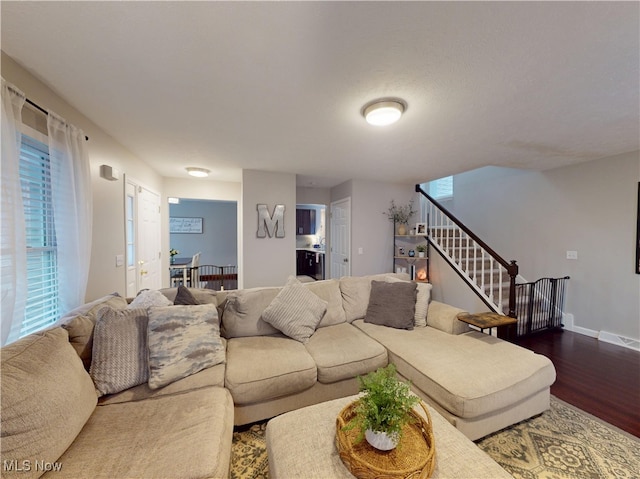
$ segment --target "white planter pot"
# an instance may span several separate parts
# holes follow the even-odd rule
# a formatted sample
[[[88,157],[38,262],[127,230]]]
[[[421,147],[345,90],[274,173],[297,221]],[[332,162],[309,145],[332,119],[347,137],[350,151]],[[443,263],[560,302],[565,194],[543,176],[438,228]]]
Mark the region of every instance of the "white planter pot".
[[[384,432],[377,432],[370,429],[365,430],[365,437],[368,443],[376,449],[386,451],[394,449],[398,443],[398,435],[391,436]]]
[[[425,253],[423,252],[418,252],[418,256],[419,258],[423,258],[425,257]]]

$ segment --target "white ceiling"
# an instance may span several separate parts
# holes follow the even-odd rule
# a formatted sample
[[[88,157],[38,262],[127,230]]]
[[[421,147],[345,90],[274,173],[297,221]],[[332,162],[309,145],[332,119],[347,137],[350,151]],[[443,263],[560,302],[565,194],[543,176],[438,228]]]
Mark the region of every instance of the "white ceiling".
[[[488,165],[546,169],[639,149],[640,116],[639,73],[639,2],[166,2],[1,2],[2,50],[165,177],[184,177],[186,165],[210,168],[215,179],[240,181],[240,168],[297,173],[299,185],[331,186],[352,178],[415,183]],[[403,98],[409,106],[399,123],[385,128],[369,126],[361,116],[361,107],[372,99],[390,96]]]

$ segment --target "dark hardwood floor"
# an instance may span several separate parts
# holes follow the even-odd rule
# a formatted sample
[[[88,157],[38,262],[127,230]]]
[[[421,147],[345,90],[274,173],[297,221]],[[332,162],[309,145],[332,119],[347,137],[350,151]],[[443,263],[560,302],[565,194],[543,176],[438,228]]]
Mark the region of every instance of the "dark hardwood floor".
[[[611,424],[640,438],[640,352],[627,348],[603,342],[590,337],[569,331],[549,331],[527,338],[518,339],[515,343],[549,357],[555,366],[557,374],[556,382],[551,386],[551,394]]]

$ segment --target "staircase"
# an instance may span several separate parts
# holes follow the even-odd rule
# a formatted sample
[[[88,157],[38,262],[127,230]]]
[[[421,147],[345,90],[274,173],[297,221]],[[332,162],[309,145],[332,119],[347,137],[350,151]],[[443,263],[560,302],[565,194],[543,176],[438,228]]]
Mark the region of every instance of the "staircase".
[[[416,185],[416,192],[421,193],[426,199],[426,221],[428,226],[427,237],[430,245],[441,255],[445,258],[454,269],[467,283],[489,308],[496,313],[516,317],[516,278],[518,274],[518,267],[515,261],[507,261],[500,256],[451,213],[434,200],[422,189],[420,185]]]
[[[491,311],[519,319],[517,329],[517,336],[527,335],[539,330],[562,326],[562,318],[565,284],[569,277],[559,278],[543,278],[533,283],[516,283],[518,276],[518,266],[515,260],[508,261],[501,257],[450,212],[426,193],[420,185],[416,185],[416,192],[420,193],[426,198],[426,210],[427,236],[429,243],[449,264],[487,306]]]

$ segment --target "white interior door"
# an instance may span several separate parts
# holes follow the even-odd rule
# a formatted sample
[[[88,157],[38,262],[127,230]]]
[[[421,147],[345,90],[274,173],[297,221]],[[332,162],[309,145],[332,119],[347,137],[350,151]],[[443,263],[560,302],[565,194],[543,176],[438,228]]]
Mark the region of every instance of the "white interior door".
[[[157,194],[143,187],[138,187],[138,206],[139,212],[138,247],[139,269],[138,273],[139,281],[139,289],[157,289],[161,288],[160,260],[161,255],[160,206],[160,196]]]
[[[126,294],[130,297],[134,296],[142,289],[159,289],[161,285],[160,262],[161,257],[160,224],[160,195],[132,181],[127,181],[126,185],[125,200],[126,213],[125,217],[126,225],[126,246],[127,256],[126,263],[127,267],[126,276]]]
[[[332,202],[330,206],[331,209],[330,214],[331,223],[330,278],[339,278],[343,276],[349,276],[351,273],[351,263],[350,256],[351,244],[350,235],[351,223],[350,219],[351,211],[351,199],[347,198],[336,202]]]

